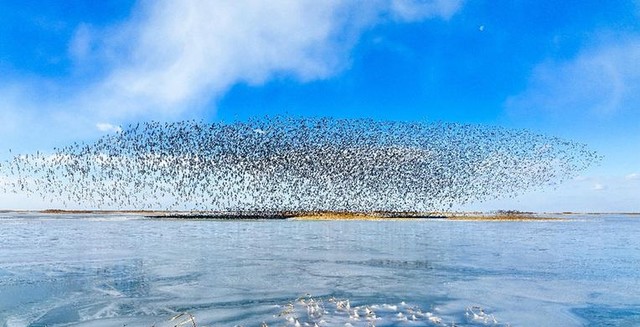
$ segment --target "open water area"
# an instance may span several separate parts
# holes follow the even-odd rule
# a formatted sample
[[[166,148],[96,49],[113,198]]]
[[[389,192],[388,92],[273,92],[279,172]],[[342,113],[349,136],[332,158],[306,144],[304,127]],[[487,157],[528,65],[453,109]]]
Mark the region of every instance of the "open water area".
[[[152,219],[129,215],[46,215],[35,213],[0,213],[0,326],[172,326],[182,322],[193,325],[187,313],[193,316],[197,326],[306,326],[452,326],[640,326],[640,217],[631,215],[568,215],[557,221],[454,221],[439,219],[418,219],[407,221],[306,221],[284,220],[238,221]]]

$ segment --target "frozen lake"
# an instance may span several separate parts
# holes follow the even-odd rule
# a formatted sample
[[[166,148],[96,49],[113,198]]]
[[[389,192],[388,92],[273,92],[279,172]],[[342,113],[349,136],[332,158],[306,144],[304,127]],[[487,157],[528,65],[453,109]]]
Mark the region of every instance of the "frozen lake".
[[[618,215],[596,216],[573,216],[561,221],[517,222],[488,222],[429,220],[401,221],[215,221],[155,220],[131,216],[55,215],[0,213],[0,326],[168,326],[170,317],[186,312],[194,316],[198,326],[258,326],[263,322],[271,326],[303,324],[368,326],[371,322],[377,326],[476,325],[548,326],[640,326],[640,217]]]

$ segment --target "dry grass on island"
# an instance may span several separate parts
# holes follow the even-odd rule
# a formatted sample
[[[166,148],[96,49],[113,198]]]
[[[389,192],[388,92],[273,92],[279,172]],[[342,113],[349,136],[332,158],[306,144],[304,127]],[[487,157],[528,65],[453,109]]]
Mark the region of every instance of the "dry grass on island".
[[[562,218],[548,216],[544,216],[531,212],[525,212],[513,210],[499,210],[492,213],[484,213],[480,212],[472,213],[454,213],[446,218],[450,220],[469,221],[530,221],[553,220],[558,220]]]
[[[374,212],[370,213],[364,212],[324,212],[312,213],[291,217],[296,220],[404,220],[427,219],[442,219],[460,221],[529,221],[558,220],[562,218],[548,216],[544,216],[531,212],[523,212],[511,210],[500,210],[492,213],[474,212],[430,212],[426,213],[416,212]]]
[[[317,212],[299,212],[292,216],[291,219],[298,220],[404,220],[427,219],[442,219],[447,217],[441,213],[406,212],[386,212],[382,211],[366,212],[329,211],[321,211]]]

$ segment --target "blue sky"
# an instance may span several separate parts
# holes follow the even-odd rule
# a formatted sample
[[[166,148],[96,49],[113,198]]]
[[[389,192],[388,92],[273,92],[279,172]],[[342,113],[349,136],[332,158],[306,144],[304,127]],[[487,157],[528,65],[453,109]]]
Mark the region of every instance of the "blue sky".
[[[245,120],[249,117],[280,114],[410,121],[449,121],[523,128],[586,143],[605,156],[603,163],[555,189],[533,191],[515,198],[474,205],[465,209],[573,210],[578,211],[640,211],[640,1],[462,1],[455,0],[323,1],[175,1],[3,0],[0,4],[0,159],[9,158],[8,148],[18,153],[45,150],[75,141],[89,141],[128,123],[147,120],[203,119],[209,121]],[[0,208],[41,207],[37,200],[14,195],[1,195]]]

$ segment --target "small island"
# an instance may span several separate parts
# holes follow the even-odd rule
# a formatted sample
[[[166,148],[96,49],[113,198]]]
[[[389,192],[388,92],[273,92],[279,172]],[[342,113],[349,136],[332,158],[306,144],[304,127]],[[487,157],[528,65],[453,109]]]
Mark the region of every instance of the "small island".
[[[404,211],[400,212],[386,211],[357,212],[353,211],[223,211],[173,211],[151,210],[81,210],[47,209],[37,213],[52,214],[86,215],[90,214],[111,215],[134,215],[159,219],[190,219],[195,220],[199,219],[228,220],[280,220],[284,219],[316,221],[339,220],[371,220],[380,221],[428,219],[440,219],[462,221],[524,221],[557,220],[563,214],[543,214],[513,210],[500,210],[489,212],[426,212]]]

